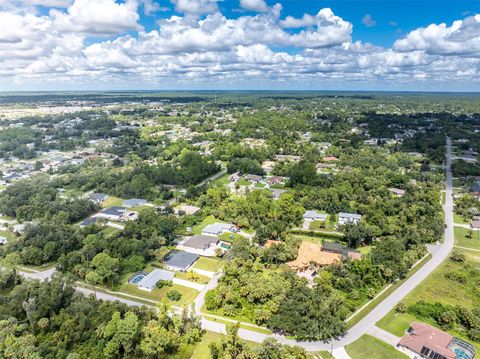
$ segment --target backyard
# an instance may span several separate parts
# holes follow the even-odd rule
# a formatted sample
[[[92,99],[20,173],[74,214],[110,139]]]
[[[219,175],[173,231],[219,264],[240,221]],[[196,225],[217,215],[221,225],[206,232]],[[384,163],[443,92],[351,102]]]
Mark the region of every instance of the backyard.
[[[390,345],[380,340],[368,335],[364,335],[351,344],[347,345],[345,348],[347,352],[352,359],[386,359],[384,358],[393,359],[405,359],[409,358],[407,355],[397,350]]]

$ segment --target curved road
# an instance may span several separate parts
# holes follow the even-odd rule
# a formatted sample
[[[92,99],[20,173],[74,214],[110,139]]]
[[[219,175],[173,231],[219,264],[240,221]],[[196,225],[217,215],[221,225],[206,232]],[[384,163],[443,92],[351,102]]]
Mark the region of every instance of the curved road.
[[[339,356],[344,352],[343,347],[353,342],[366,333],[375,332],[375,323],[381,319],[447,258],[454,245],[454,232],[452,188],[451,157],[451,140],[447,137],[446,176],[446,202],[444,207],[445,215],[445,236],[443,244],[438,244],[432,254],[432,258],[414,274],[383,301],[376,306],[371,312],[349,330],[343,338],[329,341],[300,342],[278,335],[268,335],[242,328],[239,329],[239,336],[244,339],[255,342],[261,342],[268,337],[275,337],[281,344],[296,345],[300,346],[309,351],[319,351],[335,349]],[[208,320],[201,312],[205,299],[205,295],[207,291],[216,287],[221,273],[217,273],[194,300],[194,309],[197,315],[202,316],[202,327],[207,330],[219,333],[226,333],[225,324]],[[144,305],[133,300],[128,300],[103,293],[94,293],[86,288],[76,288],[87,295],[96,294],[98,299],[111,300],[118,300],[132,306]],[[55,268],[43,272],[33,273],[20,272],[23,276],[35,279],[46,280],[55,272]]]
[[[309,351],[320,351],[341,348],[353,342],[368,332],[374,331],[375,324],[389,312],[448,257],[454,245],[454,232],[452,188],[451,157],[451,140],[447,137],[446,176],[446,202],[444,207],[445,215],[445,235],[444,242],[436,246],[431,259],[384,300],[380,303],[366,316],[349,330],[344,337],[327,342],[322,341],[308,342],[300,342],[278,335],[270,335],[278,340],[281,344],[296,345],[300,346]],[[241,328],[239,331],[239,336],[244,339],[256,342],[260,342],[270,336]],[[207,290],[215,287],[218,279],[214,278],[200,294],[195,301],[195,310],[198,315],[201,315],[201,308],[204,302],[204,296]],[[211,331],[225,333],[224,325],[211,321],[203,317],[202,322],[203,328]]]

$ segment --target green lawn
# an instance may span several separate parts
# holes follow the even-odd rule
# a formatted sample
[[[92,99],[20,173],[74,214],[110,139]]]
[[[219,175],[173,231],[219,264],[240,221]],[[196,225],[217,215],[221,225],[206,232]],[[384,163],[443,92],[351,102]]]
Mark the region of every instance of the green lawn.
[[[105,201],[101,203],[102,208],[106,208],[114,206],[122,206],[123,200],[123,199],[113,196],[109,196]]]
[[[215,185],[220,186],[225,186],[230,182],[228,178],[231,175],[227,173],[213,181],[212,183]]]
[[[16,237],[12,232],[8,231],[0,231],[0,236],[6,237],[7,239],[10,243],[16,241]]]
[[[217,219],[213,216],[210,215],[210,216],[205,217],[201,222],[196,225],[192,227],[192,233],[195,234],[201,234],[202,231],[207,225],[215,223],[224,223],[226,222]]]
[[[160,302],[162,299],[166,298],[168,302],[169,303],[176,306],[182,306],[189,305],[198,294],[199,293],[197,290],[187,287],[179,285],[174,284],[170,286],[166,286],[161,288],[155,288],[150,292],[139,289],[136,285],[125,284],[120,287],[118,291],[128,294],[141,297],[152,300]],[[182,297],[179,301],[170,301],[166,297],[166,293],[172,290],[176,290],[181,293]]]
[[[455,243],[455,245],[462,247],[473,249],[480,250],[480,231],[472,231],[472,238],[467,237],[469,233],[469,229],[462,227],[454,227]]]
[[[346,346],[345,349],[352,359],[386,359],[384,358],[393,359],[405,359],[410,358],[390,345],[380,340],[368,335],[364,335],[353,343]]]
[[[191,358],[200,359],[211,359],[209,344],[213,342],[219,342],[222,340],[223,336],[224,335],[208,331],[203,335],[201,342],[200,342],[196,345],[191,357]]]
[[[190,281],[194,283],[202,284],[206,284],[209,282],[210,278],[199,274],[195,273],[196,278],[198,278],[195,281],[191,279],[191,277],[189,273],[183,272],[175,272],[175,277],[181,279]]]
[[[261,328],[253,325],[243,324],[245,323],[240,323],[240,328],[247,329],[251,331],[252,331],[263,334],[272,334],[272,333],[269,329],[265,328]],[[232,322],[226,319],[222,319],[210,316],[207,314],[206,316],[208,320],[215,322],[226,324],[232,324]]]
[[[456,213],[454,213],[454,223],[459,224],[470,224],[470,222],[469,220],[465,220],[462,216]]]
[[[460,251],[466,255],[466,262],[462,263],[454,262],[448,259],[427,278],[410,293],[402,302],[408,306],[413,304],[420,300],[432,303],[438,302],[447,305],[455,306],[459,304],[469,309],[473,309],[480,306],[480,299],[476,294],[475,287],[478,280],[470,275],[471,271],[465,268],[480,267],[480,253],[469,251]],[[418,318],[408,313],[397,314],[394,309],[377,323],[377,326],[398,336],[402,336],[413,320],[428,322],[429,325],[438,326],[433,320],[426,320],[422,318]],[[461,272],[468,276],[467,284],[462,284],[448,279],[444,276],[449,272]],[[451,330],[450,333],[470,343],[480,350],[480,343],[476,343],[464,337],[461,333]]]
[[[200,257],[194,265],[193,268],[214,272],[218,271],[223,265],[223,261],[221,259],[215,258],[204,257]]]
[[[224,241],[229,242],[231,242],[232,243],[242,239],[242,238],[246,238],[241,235],[237,233],[224,233],[222,234],[218,237]]]
[[[247,180],[243,178],[239,179],[236,183],[237,185],[242,186],[247,186],[247,187],[251,185],[251,184],[252,183]]]

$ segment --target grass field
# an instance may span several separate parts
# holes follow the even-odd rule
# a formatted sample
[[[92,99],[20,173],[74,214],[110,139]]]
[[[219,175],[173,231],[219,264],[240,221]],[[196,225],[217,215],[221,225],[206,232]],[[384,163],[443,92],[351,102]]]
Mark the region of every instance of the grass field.
[[[136,285],[125,284],[120,287],[118,291],[135,296],[137,296],[160,302],[162,299],[166,298],[169,303],[176,306],[182,306],[189,305],[198,294],[199,293],[197,290],[187,287],[179,285],[174,284],[170,286],[166,286],[161,288],[155,288],[150,292],[139,289]],[[171,301],[166,297],[166,293],[172,290],[176,290],[182,294],[180,301]]]
[[[221,186],[225,186],[230,182],[228,178],[231,175],[227,173],[213,181],[212,183],[215,185]]]
[[[480,250],[480,231],[472,231],[472,238],[467,237],[469,233],[469,229],[462,227],[454,227],[455,243],[455,245],[462,247],[478,250]]]
[[[195,273],[195,275],[197,279],[196,281],[192,280],[190,274],[187,272],[175,272],[175,277],[181,279],[190,281],[194,283],[202,284],[206,284],[209,282],[210,278],[199,274]]]
[[[405,359],[410,358],[390,345],[380,340],[368,335],[364,335],[352,344],[346,346],[345,349],[352,359],[386,359],[384,358],[393,359]]]
[[[466,262],[462,263],[454,262],[448,259],[425,280],[410,293],[403,301],[407,306],[415,303],[421,299],[429,303],[433,303],[437,302],[447,305],[455,306],[459,304],[469,309],[473,309],[480,306],[480,298],[476,294],[476,283],[478,283],[479,278],[472,273],[468,268],[475,268],[480,269],[480,253],[469,251],[460,251],[466,255]],[[422,318],[417,318],[411,314],[405,313],[397,314],[393,309],[383,318],[377,324],[377,326],[398,336],[402,336],[412,321],[417,320],[423,321],[434,326],[439,326],[432,320],[426,320]],[[448,279],[444,276],[449,272],[459,272],[464,273],[467,277],[467,284],[462,284]],[[480,351],[480,343],[473,342],[454,330],[451,330],[450,333],[474,345]]]
[[[263,334],[272,334],[272,333],[269,329],[265,328],[261,328],[253,325],[249,325],[244,323],[240,323],[240,328],[247,329],[251,331],[252,331]],[[217,318],[212,316],[207,315],[206,316],[208,320],[215,322],[226,324],[228,324],[232,323],[230,320]]]
[[[123,200],[121,198],[113,196],[109,196],[105,201],[101,203],[101,207],[104,208],[106,208],[114,206],[122,206]]]
[[[193,268],[214,272],[218,271],[223,265],[223,261],[219,259],[216,258],[200,257],[194,265]]]
[[[465,220],[462,216],[456,213],[454,213],[454,223],[459,224],[469,224],[470,222],[469,220]]]
[[[218,237],[224,241],[229,242],[231,242],[232,243],[242,239],[242,238],[246,238],[241,235],[237,233],[224,233],[222,234]]]
[[[223,336],[224,335],[208,331],[203,335],[201,342],[196,345],[192,354],[191,358],[200,359],[211,359],[209,344],[213,342],[219,342],[222,340]]]
[[[16,240],[16,237],[12,232],[8,231],[0,231],[0,236],[6,237],[9,242],[12,242]]]

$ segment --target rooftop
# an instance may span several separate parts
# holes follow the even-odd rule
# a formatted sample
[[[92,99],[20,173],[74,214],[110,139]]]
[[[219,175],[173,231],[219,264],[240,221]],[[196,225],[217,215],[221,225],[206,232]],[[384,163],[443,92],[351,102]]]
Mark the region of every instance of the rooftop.
[[[131,198],[133,199],[124,200],[122,204],[124,205],[122,206],[129,207],[138,206],[146,204],[147,202],[146,200],[137,198]]]
[[[186,270],[197,260],[199,256],[195,254],[187,252],[172,250],[167,256],[164,261],[165,265],[176,268],[182,270]]]
[[[356,214],[350,213],[340,212],[339,215],[339,217],[347,218],[356,219],[360,220],[361,219],[361,215],[360,214]]]
[[[199,249],[204,250],[208,248],[213,244],[215,244],[219,242],[220,238],[214,236],[200,235],[194,235],[184,242],[183,245],[187,247],[190,247]]]
[[[229,231],[233,230],[234,226],[235,225],[224,223],[220,223],[216,223],[210,224],[205,227],[202,231],[204,233],[215,234],[220,234],[224,231]]]
[[[403,346],[417,353],[428,356],[430,351],[437,353],[447,359],[456,359],[456,354],[451,350],[448,347],[452,340],[453,336],[439,329],[430,326],[424,323],[413,322],[404,337],[399,341],[399,345]]]
[[[170,281],[174,278],[174,274],[173,272],[160,269],[154,269],[154,270],[146,275],[138,284],[139,287],[150,288],[154,288],[157,282],[161,280],[164,281]]]
[[[309,241],[303,241],[300,246],[298,251],[298,255],[296,259],[287,263],[289,267],[296,270],[306,268],[311,264],[309,263],[314,263],[319,266],[329,265],[337,263],[341,261],[341,255],[337,253],[332,253],[323,251],[321,245],[317,243],[307,242]]]
[[[106,215],[119,216],[123,214],[126,210],[127,209],[125,207],[115,206],[112,207],[106,208],[99,213],[101,213]]]

